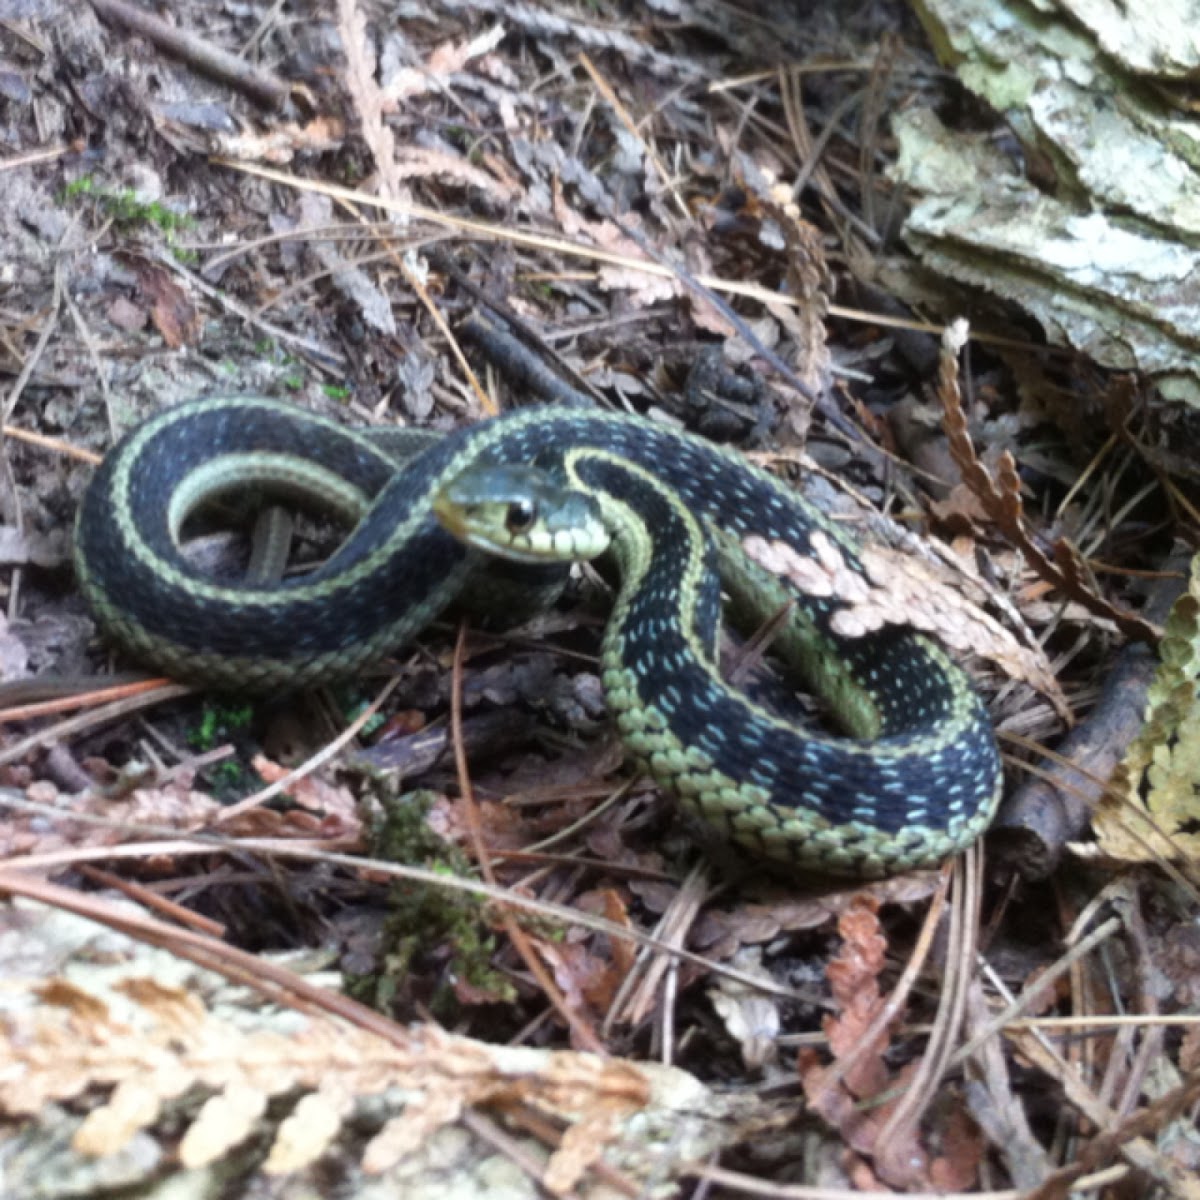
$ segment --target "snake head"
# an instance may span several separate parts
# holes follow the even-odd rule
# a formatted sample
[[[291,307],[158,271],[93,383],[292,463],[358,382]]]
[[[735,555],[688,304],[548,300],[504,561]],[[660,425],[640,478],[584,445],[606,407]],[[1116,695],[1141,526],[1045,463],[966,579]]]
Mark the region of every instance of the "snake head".
[[[535,563],[576,561],[594,558],[608,548],[610,538],[597,504],[590,496],[559,483],[551,474],[533,466],[473,466],[446,484],[433,496],[432,509],[443,526],[463,543],[512,561]]]

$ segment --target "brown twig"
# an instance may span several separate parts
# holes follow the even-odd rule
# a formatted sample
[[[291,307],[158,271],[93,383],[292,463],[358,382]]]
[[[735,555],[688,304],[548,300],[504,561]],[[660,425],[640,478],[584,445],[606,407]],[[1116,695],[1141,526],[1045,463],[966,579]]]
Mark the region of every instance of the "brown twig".
[[[171,681],[162,677],[121,678],[114,676],[66,676],[49,679],[39,676],[0,685],[0,696],[6,706],[0,710],[0,727],[15,722],[50,716],[141,695],[169,685]]]
[[[455,646],[451,695],[451,724],[459,786],[465,803],[472,846],[485,883],[492,887],[498,887],[490,856],[483,837],[481,819],[471,783],[462,734],[462,676],[466,644],[466,625],[462,624]],[[549,1001],[564,1019],[583,1048],[601,1055],[608,1053],[591,1026],[574,1011],[554,982],[520,923],[508,905],[503,905],[500,910],[505,929],[510,939]]]
[[[183,684],[163,684],[161,679],[153,689],[126,695],[121,699],[82,713],[41,730],[36,731],[0,750],[0,766],[19,760],[32,750],[52,745],[66,737],[120,718],[132,712],[190,694],[193,689]]]
[[[50,437],[33,431],[6,424],[0,427],[0,436],[51,451],[73,459],[96,466],[101,460],[101,456],[82,448],[76,447],[57,438]]]
[[[158,48],[202,74],[235,88],[263,106],[274,109],[282,107],[290,95],[290,86],[277,76],[242,59],[123,0],[89,0],[102,20],[145,38]]]
[[[948,327],[943,339],[937,390],[944,409],[943,426],[953,458],[966,484],[1004,535],[1024,555],[1038,576],[1095,614],[1113,621],[1129,639],[1156,644],[1162,637],[1162,629],[1132,611],[1116,605],[1093,591],[1085,582],[1086,574],[1077,550],[1061,538],[1055,545],[1053,559],[1042,550],[1026,527],[1016,462],[1007,451],[1000,456],[995,479],[977,456],[968,428],[957,377],[957,354],[967,339],[967,323],[959,320]]]

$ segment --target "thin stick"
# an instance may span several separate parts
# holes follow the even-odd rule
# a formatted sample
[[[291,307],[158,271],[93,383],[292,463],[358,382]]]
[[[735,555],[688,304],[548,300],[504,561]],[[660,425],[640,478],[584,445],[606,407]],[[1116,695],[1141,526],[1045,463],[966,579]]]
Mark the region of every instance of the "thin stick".
[[[162,51],[201,73],[241,91],[260,104],[270,108],[281,108],[291,94],[289,85],[273,73],[263,70],[193,34],[168,23],[145,10],[118,0],[89,0],[97,14],[107,22],[145,38]]]

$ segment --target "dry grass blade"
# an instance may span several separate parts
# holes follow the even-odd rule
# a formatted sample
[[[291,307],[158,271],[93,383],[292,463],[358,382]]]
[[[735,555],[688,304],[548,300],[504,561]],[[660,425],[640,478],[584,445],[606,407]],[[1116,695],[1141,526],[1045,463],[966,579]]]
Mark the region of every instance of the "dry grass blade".
[[[471,839],[476,858],[485,882],[493,888],[497,887],[496,877],[484,839],[465,753],[462,731],[462,675],[466,644],[467,628],[465,623],[460,626],[455,650],[451,716],[457,774],[469,817]],[[506,906],[501,909],[501,918],[509,937],[543,992],[570,1027],[579,1044],[595,1053],[604,1054],[604,1047],[589,1024],[567,1001],[554,982],[536,951],[531,938],[527,935],[511,909]]]

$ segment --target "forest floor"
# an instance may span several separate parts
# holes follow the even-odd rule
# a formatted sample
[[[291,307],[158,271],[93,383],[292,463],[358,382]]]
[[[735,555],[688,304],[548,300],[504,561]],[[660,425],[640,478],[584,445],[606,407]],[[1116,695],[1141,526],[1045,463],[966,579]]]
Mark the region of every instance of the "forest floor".
[[[1044,342],[1035,326],[981,295],[957,309],[916,309],[893,284],[925,277],[902,238],[907,196],[893,181],[889,114],[927,105],[947,123],[989,128],[900,3],[745,6],[709,0],[565,6],[455,0],[171,6],[172,27],[131,31],[124,4],[23,0],[0,8],[0,389],[5,433],[0,491],[0,682],[69,676],[68,697],[0,704],[0,980],[0,1192],[7,1196],[154,1194],[183,1166],[237,1195],[835,1195],[865,1190],[995,1196],[1196,1195],[1200,961],[1195,868],[1170,863],[1110,788],[1105,826],[1092,825],[1114,762],[1139,726],[1162,624],[1187,570],[1171,553],[1195,510],[1141,446],[1158,419],[1150,394]],[[350,425],[452,428],[531,401],[579,400],[633,411],[731,444],[784,477],[875,549],[871,613],[918,624],[963,658],[997,725],[1008,793],[996,832],[953,864],[874,883],[787,877],[708,841],[629,761],[607,720],[596,661],[608,587],[594,572],[573,581],[559,605],[506,630],[461,632],[444,622],[361,681],[270,702],[212,697],[148,676],[103,644],[71,571],[72,519],[97,462],[139,420],[190,397],[239,393],[275,396]],[[241,532],[214,532],[203,549],[220,567],[245,554]],[[1076,724],[1072,770],[1042,758]],[[311,527],[299,557],[329,549]]]

